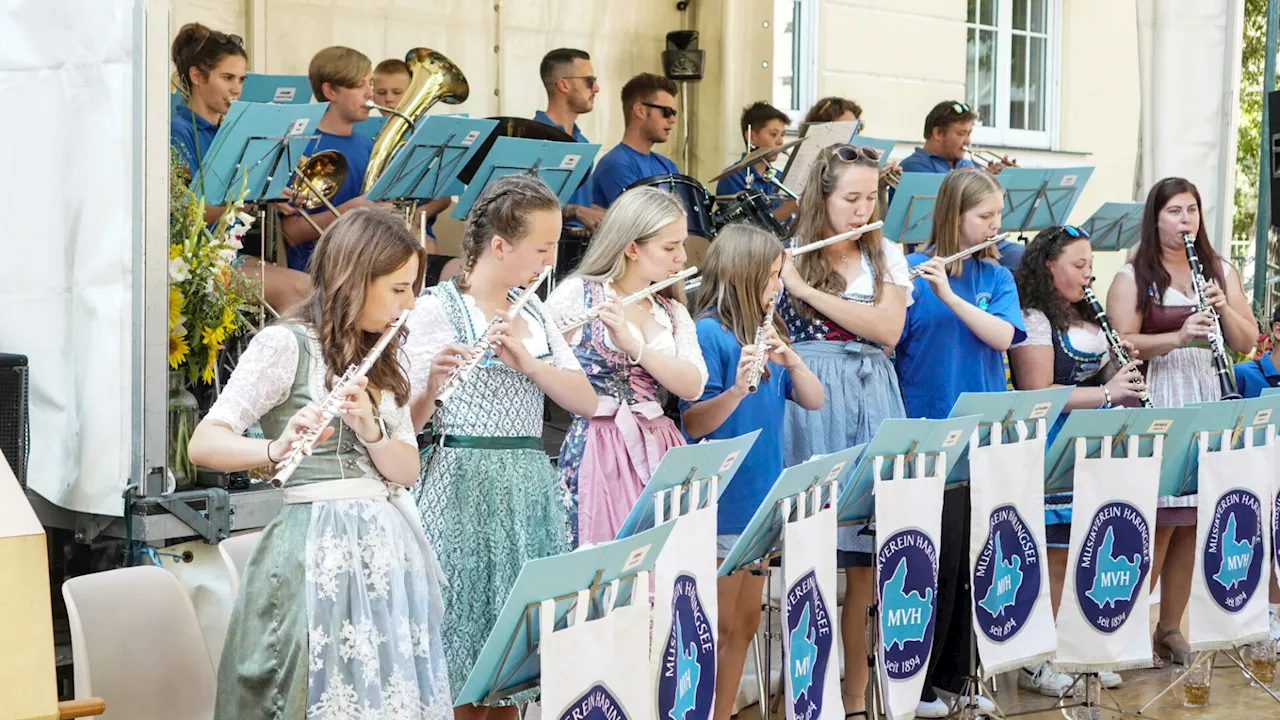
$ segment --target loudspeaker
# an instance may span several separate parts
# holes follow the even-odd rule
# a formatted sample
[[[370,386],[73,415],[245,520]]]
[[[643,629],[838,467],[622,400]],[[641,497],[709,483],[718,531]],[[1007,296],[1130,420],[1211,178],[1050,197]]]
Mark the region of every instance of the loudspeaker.
[[[693,30],[670,31],[666,36],[667,49],[662,53],[662,60],[665,77],[673,80],[694,81],[702,79],[706,53],[698,48],[698,32]]]
[[[29,449],[28,358],[22,355],[0,353],[0,449],[21,486],[26,487],[27,468]]]
[[[1268,126],[1265,130],[1264,141],[1268,150],[1268,169],[1270,173],[1270,224],[1275,227],[1280,227],[1280,91],[1272,91],[1267,96]]]

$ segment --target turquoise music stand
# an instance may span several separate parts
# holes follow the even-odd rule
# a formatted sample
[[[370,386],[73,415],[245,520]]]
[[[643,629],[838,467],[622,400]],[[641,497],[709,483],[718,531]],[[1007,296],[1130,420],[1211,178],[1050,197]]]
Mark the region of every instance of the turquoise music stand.
[[[922,243],[928,240],[931,230],[931,221],[937,195],[945,174],[908,172],[901,175],[885,216],[882,232],[884,236],[905,245]]]
[[[496,139],[479,167],[471,177],[452,214],[453,218],[464,219],[483,188],[500,177],[515,174],[526,174],[536,176],[545,182],[557,196],[562,206],[577,188],[592,164],[601,145],[595,143],[555,142],[503,136]]]
[[[904,455],[909,462],[917,456],[935,456],[939,453],[946,453],[944,471],[948,476],[960,457],[981,417],[976,415],[935,420],[920,418],[896,418],[884,420],[871,441],[867,444],[847,482],[841,485],[837,509],[837,521],[843,525],[867,522],[874,516],[874,458]],[[925,472],[936,471],[937,458],[933,457],[927,460]],[[892,470],[892,463],[885,469]]]
[[[313,92],[307,75],[278,75],[255,73],[248,73],[245,78],[239,100],[246,102],[287,104],[307,104],[311,102]]]
[[[424,201],[443,196],[467,162],[475,155],[485,140],[497,127],[497,120],[429,116],[419,121],[412,135],[395,153],[386,169],[365,195],[372,202],[407,199]]]
[[[619,529],[616,539],[623,539],[653,527],[655,522],[653,497],[672,488],[717,476],[720,496],[744,461],[760,431],[757,430],[736,438],[710,441],[671,448],[665,453]]]
[[[1280,396],[1280,388],[1267,388],[1262,390],[1260,397],[1265,397]]]
[[[202,196],[209,205],[223,205],[238,195],[243,183],[246,202],[280,198],[306,148],[328,104],[284,105],[265,103],[235,102],[225,117],[193,180],[193,191]]]
[[[949,413],[950,417],[980,416],[977,426],[979,445],[989,444],[991,426],[996,423],[1001,424],[1005,442],[1012,442],[1018,436],[1008,425],[1020,421],[1030,422],[1043,419],[1047,431],[1057,420],[1071,394],[1072,386],[1029,391],[1003,391],[983,393],[962,393]],[[957,462],[948,475],[948,484],[969,480],[968,442],[967,438]]]
[[[833,481],[842,486],[852,470],[865,445],[859,445],[784,469],[753,514],[748,524],[721,564],[717,576],[723,577],[766,559],[775,551],[781,539],[781,533],[786,520],[779,505],[782,500],[805,491],[814,486]]]
[[[1137,244],[1140,236],[1141,222],[1144,204],[1139,202],[1108,202],[1103,204],[1080,226],[1090,233],[1090,242],[1094,250],[1118,251],[1127,249]]]
[[[374,138],[378,135],[388,119],[388,116],[376,115],[371,112],[368,118],[358,122],[353,125],[353,132],[364,137]]]
[[[652,568],[675,524],[664,524],[622,540],[617,540],[557,556],[527,561],[522,568],[493,629],[490,633],[464,685],[454,698],[455,706],[481,702],[490,703],[537,686],[541,673],[539,653],[541,602],[547,599],[556,600],[557,626],[568,615],[580,590],[590,589],[592,608],[598,608],[604,588],[616,579],[622,580],[617,593],[648,603],[648,587],[640,588],[640,598],[635,598],[634,575]]]
[[[1029,168],[1007,167],[996,178],[1004,192],[1005,199],[1001,223],[1004,230],[1010,232],[1024,232],[1031,227],[1031,221],[1049,181],[1049,170],[1040,168]]]
[[[1246,433],[1253,432],[1260,434],[1264,433],[1267,425],[1280,421],[1280,396],[1262,396],[1255,398],[1190,404],[1186,407],[1199,409],[1200,414],[1193,420],[1189,442],[1182,449],[1179,492],[1173,493],[1177,495],[1198,492],[1199,436],[1207,432],[1207,444],[1211,451],[1221,450],[1224,442],[1224,431],[1230,432],[1230,445],[1237,449],[1244,447]],[[1164,475],[1162,471],[1161,494],[1165,494]]]
[[[1166,490],[1165,473],[1177,477],[1183,452],[1190,441],[1193,420],[1201,413],[1197,408],[1115,408],[1111,409],[1081,409],[1072,411],[1046,454],[1045,465],[1045,493],[1068,491],[1073,487],[1076,438],[1084,438],[1087,444],[1087,456],[1100,458],[1103,437],[1115,438],[1112,445],[1112,457],[1124,457],[1124,442],[1136,438],[1139,444],[1138,455],[1148,457],[1153,453],[1154,436],[1163,436],[1161,495],[1177,494]]]
[[[1094,169],[1090,167],[1053,168],[1045,169],[1045,182],[1023,229],[1028,230],[1038,230],[1049,227],[1065,225]],[[1001,172],[1000,178],[1010,170],[1016,171],[1020,168],[1011,168]]]
[[[849,140],[849,143],[859,147],[869,147],[878,151],[880,155],[879,166],[883,167],[888,163],[890,154],[896,146],[897,142],[893,140],[883,139],[856,134]]]

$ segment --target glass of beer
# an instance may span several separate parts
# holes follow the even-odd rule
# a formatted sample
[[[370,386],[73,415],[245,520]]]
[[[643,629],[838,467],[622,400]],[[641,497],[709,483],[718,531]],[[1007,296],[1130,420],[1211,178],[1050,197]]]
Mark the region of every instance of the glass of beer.
[[[1205,653],[1193,653],[1189,661],[1190,665],[1183,675],[1182,681],[1184,694],[1184,706],[1190,708],[1200,708],[1207,707],[1209,703],[1210,684],[1213,666],[1213,657],[1205,657]]]
[[[1275,681],[1276,661],[1273,641],[1268,640],[1247,645],[1242,650],[1243,660],[1255,678],[1263,685],[1270,685]]]

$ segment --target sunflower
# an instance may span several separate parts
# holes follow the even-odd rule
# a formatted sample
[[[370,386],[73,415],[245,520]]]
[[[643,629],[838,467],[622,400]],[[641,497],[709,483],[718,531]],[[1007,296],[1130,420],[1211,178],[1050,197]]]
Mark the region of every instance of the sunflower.
[[[190,348],[185,338],[171,333],[169,336],[169,342],[168,361],[171,368],[176,369],[185,361]]]
[[[181,291],[177,286],[171,285],[169,289],[169,315],[168,326],[169,330],[173,330],[181,321],[182,317],[181,313],[184,300]]]
[[[212,384],[214,379],[215,374],[217,354],[218,350],[222,349],[222,345],[213,344],[207,346],[207,358],[206,363],[201,375],[202,381],[206,384]]]

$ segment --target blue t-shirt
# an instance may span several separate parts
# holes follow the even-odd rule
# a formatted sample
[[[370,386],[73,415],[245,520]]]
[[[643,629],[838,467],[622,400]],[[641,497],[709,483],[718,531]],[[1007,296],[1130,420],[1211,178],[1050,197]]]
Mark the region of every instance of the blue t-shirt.
[[[568,200],[568,204],[588,207],[592,204],[591,191],[591,182],[592,170],[588,167],[587,172],[578,188],[573,193]],[[571,131],[557,124],[544,111],[540,110],[535,113],[534,120],[559,129],[571,135],[578,143],[590,143],[575,122]],[[575,221],[571,221],[568,225],[581,225]]]
[[[642,153],[623,143],[619,143],[601,158],[598,162],[590,184],[590,197],[595,204],[607,209],[625,189],[638,180],[660,175],[679,173],[673,161],[655,152]]]
[[[348,135],[337,135],[317,129],[318,137],[309,142],[306,149],[306,154],[309,158],[324,150],[336,150],[344,156],[348,164],[348,171],[342,185],[329,201],[336,207],[362,194],[362,188],[373,145],[373,139],[354,132]],[[292,269],[305,272],[315,245],[314,241],[287,248],[288,266]],[[317,213],[326,211],[328,206],[323,205],[310,212]]]
[[[914,280],[913,302],[908,309],[902,337],[896,348],[895,361],[907,417],[945,419],[962,392],[995,392],[1007,389],[1003,353],[983,343],[936,295],[925,277]],[[1026,338],[1015,282],[1007,269],[993,262],[970,257],[964,260],[961,277],[949,277],[950,285],[957,296],[1012,324],[1015,328],[1013,344]],[[906,257],[910,268],[929,260],[930,255],[914,253]]]
[[[899,165],[903,172],[938,173],[946,173],[954,169],[972,167],[977,167],[969,158],[963,158],[953,164],[950,160],[940,155],[927,151],[923,147],[915,149],[911,155],[901,161]]]
[[[1275,387],[1280,387],[1280,373],[1274,364],[1270,353],[1265,353],[1257,361],[1247,360],[1236,364],[1234,370],[1238,390],[1243,398],[1254,398],[1259,397],[1264,389]]]
[[[182,159],[194,176],[203,158],[207,154],[219,127],[191,111],[185,102],[178,102],[171,117],[170,136],[171,145],[177,148]]]
[[[718,502],[718,534],[735,534],[743,532],[755,511],[783,470],[783,425],[786,401],[791,398],[792,388],[788,370],[769,362],[769,378],[762,378],[757,392],[747,395],[720,427],[707,435],[707,439],[729,439],[758,430],[760,434]],[[699,344],[707,366],[708,379],[699,402],[713,399],[734,385],[742,347],[736,337],[713,316],[697,319],[696,328]],[[680,409],[685,411],[692,403],[680,400]]]

